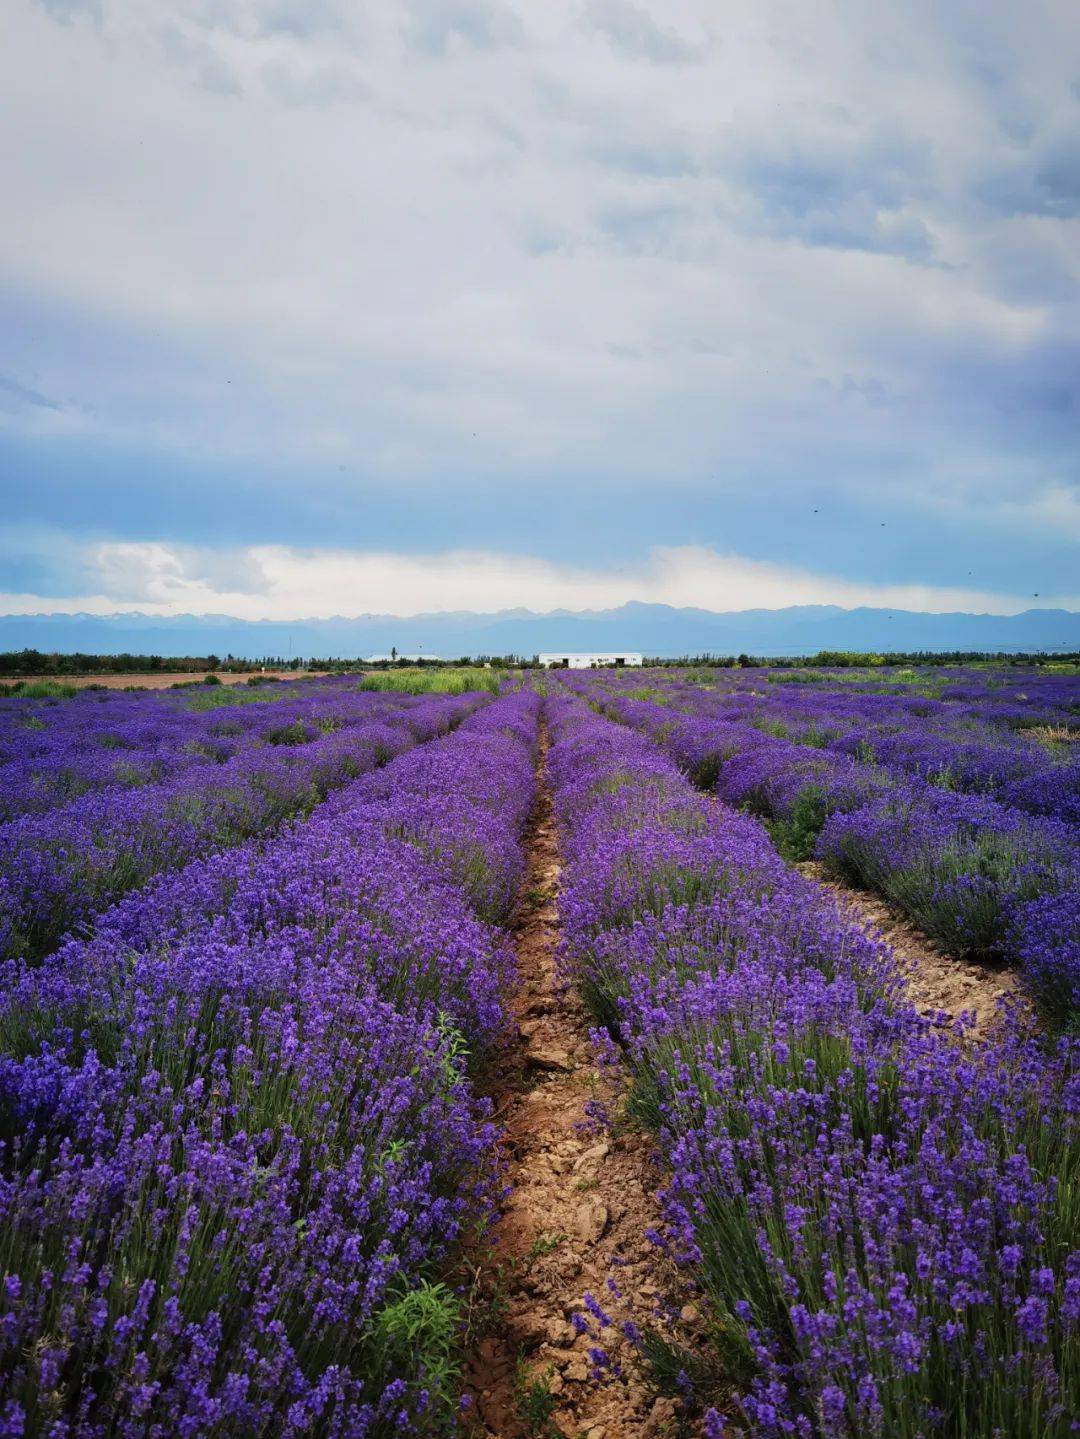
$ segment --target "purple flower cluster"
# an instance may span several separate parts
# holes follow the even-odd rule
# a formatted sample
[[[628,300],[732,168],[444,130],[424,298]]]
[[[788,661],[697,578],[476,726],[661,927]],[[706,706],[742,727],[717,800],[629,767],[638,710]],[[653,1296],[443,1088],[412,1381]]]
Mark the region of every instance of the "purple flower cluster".
[[[902,750],[923,756],[983,752],[981,746],[949,746],[941,735],[917,732],[917,707],[932,704],[931,719],[940,719],[941,702],[873,695],[829,695],[801,688],[792,701],[785,690],[778,702],[757,693],[720,695],[676,683],[661,687],[650,677],[651,700],[610,693],[589,677],[573,687],[613,717],[653,737],[699,785],[765,819],[776,844],[788,859],[821,858],[838,877],[880,893],[955,953],[1016,962],[1046,1013],[1056,1021],[1075,1022],[1080,979],[1074,943],[1048,941],[1034,927],[1017,922],[1017,912],[1034,899],[1076,892],[1080,886],[1080,856],[1075,825],[1050,813],[1070,815],[1080,798],[1076,763],[1053,762],[1029,743],[1006,736],[995,753],[999,796],[957,790],[879,761]],[[893,711],[887,721],[878,716],[874,750],[866,723],[821,746],[805,738],[812,722],[817,741],[838,730],[838,714],[850,717],[870,704]],[[994,787],[978,784],[958,760],[954,775],[976,790]],[[1022,808],[1006,802],[1022,790],[1027,800]],[[800,731],[801,741],[782,737]],[[802,731],[791,719],[801,715]]]
[[[848,813],[834,813],[824,825],[815,851],[833,871],[888,898],[954,953],[999,957],[1024,956],[1024,949],[1009,951],[1012,917],[1017,907],[1033,899],[1080,887],[1080,870],[1074,832],[1068,825],[1014,811],[982,796],[954,793],[915,782],[897,782],[882,797]]]
[[[420,742],[446,732],[489,696],[388,699],[337,688],[318,699],[218,709],[209,734],[242,733],[247,739],[231,756],[179,764],[170,777],[136,787],[111,782],[42,813],[23,815],[0,826],[0,957],[39,957],[52,949],[65,933],[83,928],[106,906],[160,871],[181,866],[199,855],[271,831],[293,815],[307,812],[334,789]],[[187,720],[203,733],[206,715],[188,715]],[[184,724],[171,730],[174,740],[186,733]]]
[[[1012,915],[1008,943],[1009,949],[1020,956],[1029,982],[1053,1014],[1080,1015],[1080,890],[1074,887],[1055,894],[1046,895],[1018,905]]]
[[[425,1432],[449,1423],[455,1410],[459,1301],[441,1277],[447,1256],[464,1232],[488,1221],[498,1189],[490,1124],[469,1083],[470,1066],[499,1028],[513,958],[505,933],[482,916],[502,912],[524,866],[520,840],[531,803],[538,699],[515,693],[477,710],[449,736],[416,747],[349,785],[273,838],[239,844],[157,878],[101,916],[90,939],[69,941],[35,967],[11,964],[0,1008],[0,1434],[92,1439],[107,1435],[356,1436]]]
[[[86,793],[114,786],[135,788],[175,778],[209,761],[224,763],[241,750],[261,744],[303,744],[322,735],[376,717],[375,706],[355,706],[355,684],[321,680],[199,693],[85,691],[72,701],[0,700],[0,821],[46,811]],[[395,707],[387,696],[386,711]]]
[[[745,1420],[756,1435],[855,1436],[1064,1436],[1080,1412],[1080,1238],[1074,1191],[1080,1156],[1080,1042],[1062,1039],[1053,1049],[1014,1019],[994,1042],[961,1047],[920,1018],[907,1001],[888,948],[848,923],[825,892],[785,866],[757,821],[701,797],[650,741],[563,696],[548,702],[553,731],[550,768],[565,868],[562,901],[567,954],[589,1004],[623,1047],[632,1074],[631,1109],[659,1135],[672,1174],[663,1197],[667,1246],[698,1285],[714,1346],[718,1387],[735,1379]]]
[[[985,698],[948,703],[919,696],[848,694],[780,685],[752,695],[691,693],[678,703],[703,717],[738,719],[777,737],[847,755],[899,777],[912,776],[947,789],[986,794],[1011,807],[1076,824],[1080,822],[1080,764],[1053,746],[1046,747],[1002,724],[1002,713]],[[1077,686],[1072,681],[1070,708],[1059,691],[1060,711],[1023,713],[1028,730],[1039,720],[1057,720],[1063,733],[1077,726]]]

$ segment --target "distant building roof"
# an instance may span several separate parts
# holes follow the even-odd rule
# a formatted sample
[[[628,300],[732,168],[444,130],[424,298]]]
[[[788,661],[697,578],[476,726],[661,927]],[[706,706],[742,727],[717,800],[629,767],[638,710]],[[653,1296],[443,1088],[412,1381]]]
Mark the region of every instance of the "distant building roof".
[[[538,655],[539,663],[546,666],[564,666],[572,668],[639,666],[643,664],[643,652],[613,650],[605,652],[585,652],[563,651],[544,652]]]

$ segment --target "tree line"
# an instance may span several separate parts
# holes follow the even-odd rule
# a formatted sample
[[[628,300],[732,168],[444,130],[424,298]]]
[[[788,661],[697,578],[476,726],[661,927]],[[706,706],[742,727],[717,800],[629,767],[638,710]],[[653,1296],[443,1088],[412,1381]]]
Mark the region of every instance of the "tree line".
[[[256,659],[212,654],[180,657],[134,654],[43,653],[33,648],[0,653],[0,676],[56,678],[71,676],[161,673],[231,673],[254,674],[266,669],[295,672],[314,669],[339,674],[373,669],[462,667],[484,665],[497,669],[530,669],[538,666],[538,657],[515,654],[463,656],[452,659],[429,657],[402,657],[394,650],[389,658],[373,662],[354,657],[285,657],[271,654]],[[646,657],[645,664],[650,667],[775,668],[830,668],[906,666],[952,666],[982,664],[1013,666],[1038,666],[1080,663],[1080,653],[945,651],[860,652],[822,650],[812,656],[770,656],[702,654]]]

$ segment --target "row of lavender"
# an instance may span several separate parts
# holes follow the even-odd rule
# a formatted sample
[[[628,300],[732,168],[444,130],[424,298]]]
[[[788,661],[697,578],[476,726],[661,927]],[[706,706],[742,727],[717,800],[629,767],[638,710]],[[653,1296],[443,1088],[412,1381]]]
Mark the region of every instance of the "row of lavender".
[[[1080,732],[1080,686],[1072,680],[1072,706],[1065,704],[1061,682],[1055,687],[1060,702],[1051,715],[1045,705],[1037,705],[1034,713],[1020,705],[981,701],[947,702],[912,696],[844,695],[824,690],[794,694],[782,688],[747,704],[732,696],[723,705],[730,718],[743,718],[774,734],[927,780],[943,788],[987,795],[1010,807],[1080,825],[1080,763],[1067,736]]]
[[[224,764],[242,750],[264,744],[298,745],[356,722],[355,682],[322,681],[279,684],[236,690],[153,692],[84,691],[71,700],[0,699],[0,821],[43,812],[90,792],[114,786],[133,788],[165,781],[210,762]]]
[[[446,1259],[465,1232],[485,1225],[497,1194],[491,1128],[468,1073],[499,1027],[512,953],[502,928],[523,864],[520,840],[531,803],[538,700],[520,693],[479,708],[451,736],[422,745],[353,783],[269,843],[242,845],[161,877],[102,917],[91,940],[70,942],[8,985],[0,1018],[0,1435],[92,1439],[107,1435],[350,1436],[427,1431],[453,1417],[460,1302],[441,1278]]]
[[[766,819],[780,848],[789,858],[819,857],[834,876],[881,894],[954,953],[1018,963],[1048,1017],[1072,1024],[1080,1013],[1080,856],[1075,825],[1012,808],[984,795],[955,792],[884,766],[777,737],[744,720],[728,718],[728,711],[698,691],[690,700],[676,691],[668,704],[611,693],[586,680],[580,690],[616,718],[652,736],[702,786]]]
[[[923,670],[886,668],[863,671],[816,669],[770,670],[704,670],[684,672],[686,680],[741,694],[752,693],[773,697],[785,691],[793,702],[799,690],[807,693],[812,702],[818,698],[843,704],[853,699],[857,704],[870,697],[898,701],[901,705],[943,718],[973,717],[998,729],[1018,732],[1035,728],[1077,727],[1080,717],[1075,669],[1070,673],[1027,668],[943,669],[935,667]]]
[[[660,692],[671,702],[695,712],[752,725],[769,734],[921,778],[943,788],[988,795],[1008,807],[1080,824],[1080,764],[1069,736],[1080,734],[1080,685],[1075,678],[1053,676],[1056,705],[1050,706],[1034,686],[1030,705],[986,698],[946,701],[916,694],[851,693],[829,688],[737,682],[729,677],[703,691],[701,686],[664,681]]]
[[[620,1043],[633,1076],[632,1108],[658,1135],[672,1174],[663,1197],[667,1244],[700,1289],[705,1348],[664,1360],[684,1391],[707,1403],[732,1383],[743,1420],[757,1436],[1024,1436],[1059,1439],[1080,1415],[1080,1225],[1075,1178],[1080,1157],[1079,1044],[1063,1040],[1052,1053],[1013,1023],[994,1044],[962,1049],[926,1025],[906,1002],[888,948],[848,925],[828,895],[783,864],[758,821],[701,797],[673,763],[646,739],[566,696],[549,700],[554,737],[549,762],[565,870],[561,904],[568,954],[595,1015]],[[707,1414],[706,1433],[725,1432],[716,1411]],[[642,1344],[655,1358],[662,1342],[646,1333]]]
[[[0,958],[41,958],[72,930],[86,927],[101,910],[160,871],[179,867],[199,856],[273,830],[290,817],[307,812],[336,788],[423,741],[447,732],[477,705],[480,696],[404,698],[367,695],[352,691],[217,712],[219,727],[243,728],[249,742],[220,764],[203,756],[197,762],[177,765],[170,778],[138,787],[108,784],[40,814],[25,815],[0,825]],[[308,742],[279,744],[254,741],[276,725],[297,732],[302,725]],[[187,725],[198,725],[204,716],[186,715],[166,728],[174,744],[182,744]],[[140,698],[154,711],[153,698]]]

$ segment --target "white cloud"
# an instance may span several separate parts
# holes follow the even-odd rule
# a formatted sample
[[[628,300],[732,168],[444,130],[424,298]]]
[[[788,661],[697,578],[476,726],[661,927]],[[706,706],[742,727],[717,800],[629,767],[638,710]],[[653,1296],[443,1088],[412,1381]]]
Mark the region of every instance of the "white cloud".
[[[1066,587],[1062,538],[1080,533],[1073,479],[1080,408],[1080,247],[1076,242],[1076,62],[1062,0],[988,1],[975,11],[921,0],[890,8],[849,0],[544,0],[383,0],[7,0],[0,73],[10,144],[0,147],[0,189],[13,222],[0,227],[0,302],[13,295],[0,386],[0,440],[63,449],[60,480],[24,483],[13,522],[65,525],[66,493],[95,486],[73,569],[12,541],[9,589],[81,589],[77,600],[0,595],[0,606],[317,615],[343,611],[608,605],[632,598],[726,609],[813,601],[1008,612],[1032,602],[1045,552]],[[612,570],[598,535],[593,569],[557,562],[566,542],[593,564],[572,516],[586,491],[593,513],[610,503],[633,566]],[[435,493],[462,497],[460,526],[438,544],[475,536],[475,549],[428,557],[390,553],[433,533],[409,515]],[[258,537],[321,545],[327,539],[359,549],[319,555],[286,545],[208,549]],[[179,474],[222,476],[221,508],[185,491]],[[92,525],[95,535],[161,536],[160,543],[81,546]],[[901,587],[853,582],[844,572],[936,581]],[[820,504],[831,526],[804,538],[799,518]],[[739,557],[774,547],[787,567]],[[949,589],[950,574],[989,591]],[[657,524],[659,487],[673,498]],[[267,505],[243,512],[257,486]]]
[[[1037,492],[1027,503],[1002,505],[1002,512],[1008,521],[1059,534],[1080,542],[1080,494],[1063,486],[1054,486]]]
[[[1041,154],[1075,117],[1071,64],[1057,0],[982,7],[977,28],[928,3],[885,9],[839,0],[800,9],[780,0],[552,0],[393,0],[368,8],[327,0],[100,0],[98,22],[78,21],[75,0],[62,0],[63,26],[34,0],[11,0],[0,64],[9,132],[33,140],[3,147],[0,188],[17,223],[0,227],[0,277],[189,344],[250,375],[263,407],[211,413],[173,376],[149,399],[131,373],[79,372],[87,425],[111,434],[303,456],[331,448],[395,479],[457,463],[573,469],[580,458],[630,472],[700,474],[716,455],[834,433],[885,448],[954,427],[968,440],[986,433],[983,412],[939,404],[940,375],[965,351],[997,357],[1007,370],[1051,337],[1078,340],[1067,306],[1048,307],[1021,273],[1029,233],[1054,250],[1058,292],[1080,277],[1080,255],[1063,216],[1000,214],[978,197],[990,155],[1022,168],[1028,148]],[[848,375],[906,397],[906,412],[823,414],[820,386],[838,388]],[[988,435],[981,450],[992,467],[1001,437]],[[996,65],[1002,77],[995,92],[979,79]],[[1058,158],[1058,189],[1074,173]]]
[[[978,504],[980,525],[985,534],[1080,543],[1080,490],[1074,484],[1040,484],[1037,475],[1028,477],[1018,498],[1007,493],[979,493],[980,475],[971,475],[957,475],[954,488],[935,491],[931,484],[919,498],[928,512],[935,512],[955,523],[962,522],[971,505]]]
[[[950,587],[860,584],[696,546],[654,548],[642,564],[611,570],[564,565],[526,555],[460,550],[428,555],[343,551],[305,551],[282,546],[258,546],[218,553],[155,542],[98,544],[83,557],[87,573],[98,576],[95,590],[84,595],[45,600],[36,595],[0,594],[0,613],[114,613],[136,610],[151,614],[226,614],[245,619],[298,619],[370,613],[401,615],[524,608],[539,612],[608,608],[634,601],[725,611],[803,604],[861,605],[931,612],[959,610],[1010,615],[1031,606],[1031,599]],[[1040,596],[1040,607],[1080,608],[1080,596]]]
[[[617,47],[630,56],[659,64],[684,64],[700,55],[699,49],[676,33],[655,21],[647,10],[627,0],[586,0],[585,12],[589,20]]]

